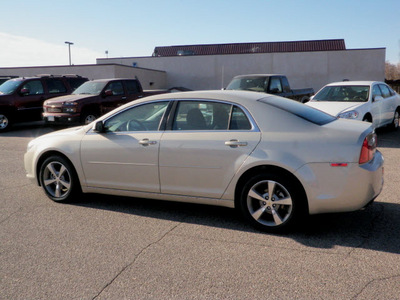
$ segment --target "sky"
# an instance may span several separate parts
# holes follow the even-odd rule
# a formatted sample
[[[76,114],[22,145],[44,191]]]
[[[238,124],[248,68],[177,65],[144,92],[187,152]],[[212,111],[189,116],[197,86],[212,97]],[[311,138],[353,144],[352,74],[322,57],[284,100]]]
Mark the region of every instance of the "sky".
[[[198,0],[66,0],[0,0],[0,67],[11,67],[65,65],[69,65],[69,55],[67,41],[71,42],[71,60],[73,65],[88,64],[95,64],[97,58],[110,57],[134,57],[151,56],[155,47],[160,46],[262,42],[294,41],[336,39],[345,39],[346,49],[379,48],[386,48],[386,60],[393,64],[400,63],[400,0],[306,0]]]

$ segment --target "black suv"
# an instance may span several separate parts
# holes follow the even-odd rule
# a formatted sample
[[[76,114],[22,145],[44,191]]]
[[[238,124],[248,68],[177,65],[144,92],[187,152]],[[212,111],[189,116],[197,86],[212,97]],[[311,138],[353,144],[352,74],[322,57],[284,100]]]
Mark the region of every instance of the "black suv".
[[[76,75],[66,75],[62,76],[48,75],[42,75],[34,77],[22,77],[11,79],[0,85],[0,133],[9,129],[13,123],[30,121],[41,120],[43,108],[43,102],[47,99],[72,93],[75,89],[88,80],[87,78]]]

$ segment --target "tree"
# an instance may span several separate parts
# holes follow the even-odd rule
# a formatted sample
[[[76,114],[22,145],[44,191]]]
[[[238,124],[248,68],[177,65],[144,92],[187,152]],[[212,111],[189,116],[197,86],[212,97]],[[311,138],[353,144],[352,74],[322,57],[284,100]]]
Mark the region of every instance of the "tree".
[[[400,63],[399,63],[396,65],[392,64],[388,61],[386,61],[385,66],[385,76],[386,80],[400,80]]]

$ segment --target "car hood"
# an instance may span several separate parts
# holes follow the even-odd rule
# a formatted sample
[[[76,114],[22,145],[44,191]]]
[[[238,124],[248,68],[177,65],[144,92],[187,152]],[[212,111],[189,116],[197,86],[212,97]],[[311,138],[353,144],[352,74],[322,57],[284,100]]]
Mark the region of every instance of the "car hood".
[[[80,95],[70,94],[72,95],[68,95],[52,98],[50,99],[45,101],[45,105],[54,105],[61,104],[65,102],[71,102],[78,101],[82,99],[86,99],[94,97],[98,96],[97,95],[79,94]]]
[[[336,116],[341,113],[346,111],[353,110],[365,104],[365,102],[350,102],[318,101],[310,101],[305,104],[307,105],[315,108],[330,114],[334,116]]]

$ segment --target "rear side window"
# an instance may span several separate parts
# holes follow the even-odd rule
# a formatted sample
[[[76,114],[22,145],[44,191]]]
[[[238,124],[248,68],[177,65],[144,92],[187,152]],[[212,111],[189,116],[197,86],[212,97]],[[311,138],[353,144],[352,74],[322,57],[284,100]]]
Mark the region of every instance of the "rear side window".
[[[139,93],[140,89],[139,90],[138,82],[135,80],[127,80],[129,81],[125,81],[127,90],[127,92],[129,95],[133,95]]]
[[[65,93],[67,92],[67,89],[61,79],[46,79],[46,82],[48,90],[50,94]]]
[[[88,80],[85,78],[68,78],[68,77],[66,78],[73,92],[76,89],[85,82]]]
[[[172,130],[247,130],[251,130],[252,126],[246,115],[241,108],[238,107],[231,104],[211,101],[180,101],[177,107],[173,123]]]
[[[308,121],[318,125],[324,125],[333,121],[337,118],[324,112],[303,104],[292,100],[272,97],[268,97],[259,100],[259,101],[288,112],[293,114]]]
[[[390,91],[388,87],[382,84],[380,84],[379,87],[380,87],[383,94],[383,97],[386,98],[390,97],[391,95]]]

